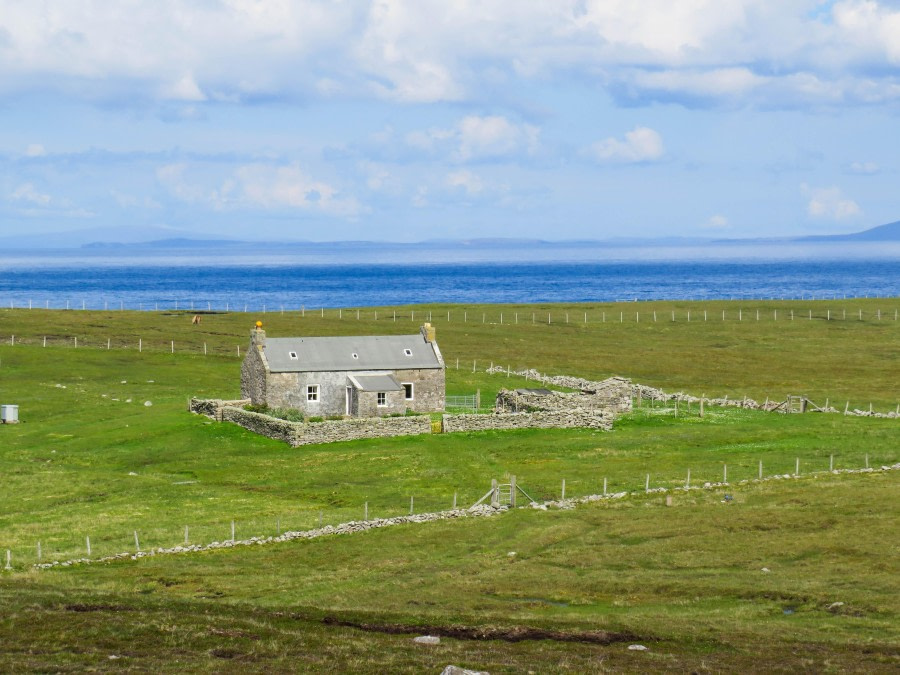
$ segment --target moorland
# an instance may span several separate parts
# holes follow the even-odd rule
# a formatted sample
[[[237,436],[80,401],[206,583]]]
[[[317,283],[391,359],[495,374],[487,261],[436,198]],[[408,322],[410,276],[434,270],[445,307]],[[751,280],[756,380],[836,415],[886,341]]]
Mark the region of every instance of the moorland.
[[[521,377],[485,373],[490,364],[598,379],[617,374],[670,392],[779,400],[792,393],[838,407],[894,411],[900,398],[900,300],[851,300],[395,307],[256,314],[203,312],[200,326],[190,324],[193,312],[0,310],[0,403],[18,403],[21,424],[0,426],[0,549],[10,551],[11,569],[0,573],[0,670],[11,671],[65,670],[438,672],[449,663],[492,672],[715,671],[893,671],[900,665],[897,472],[879,469],[899,461],[900,420],[825,414],[785,415],[730,408],[709,408],[705,414],[645,403],[617,421],[613,431],[531,430],[376,439],[296,448],[188,413],[189,397],[238,397],[240,359],[254,321],[260,318],[271,336],[407,333],[430,317],[446,362],[448,394],[480,393],[486,406],[500,388],[534,385]],[[496,479],[512,474],[537,501],[558,499],[563,479],[568,497],[598,494],[603,486],[634,495],[565,509],[514,509],[491,518],[441,521],[304,541],[38,570],[38,543],[42,562],[85,557],[88,537],[93,558],[133,549],[136,532],[144,550],[189,540],[203,543],[230,538],[231,522],[243,537],[359,520],[365,503],[372,518],[416,512],[431,512],[474,503]],[[720,481],[727,464],[729,486],[679,491],[689,469],[695,484]],[[428,633],[443,636],[440,645],[415,645],[411,637]],[[756,481],[760,461],[767,476],[793,474],[799,460],[798,478]],[[647,474],[674,499],[643,491]],[[832,474],[834,468],[877,467],[869,473]]]

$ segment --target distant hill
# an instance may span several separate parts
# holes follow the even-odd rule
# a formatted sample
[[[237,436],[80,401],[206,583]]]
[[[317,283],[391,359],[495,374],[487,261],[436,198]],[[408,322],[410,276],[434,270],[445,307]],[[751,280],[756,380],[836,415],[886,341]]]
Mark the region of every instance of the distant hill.
[[[865,242],[894,241],[900,241],[900,220],[887,224],[875,227],[856,233],[837,235],[818,235],[799,238],[798,241],[860,241]]]
[[[206,249],[263,252],[267,250],[320,251],[357,250],[413,250],[438,246],[456,250],[546,250],[577,247],[612,249],[626,247],[659,247],[722,246],[733,247],[804,242],[873,242],[900,242],[900,220],[850,234],[728,239],[672,236],[647,238],[629,237],[616,237],[608,239],[548,240],[521,238],[436,239],[407,243],[376,241],[344,241],[316,242],[299,240],[274,242],[270,241],[245,241],[208,236],[198,233],[166,227],[119,228],[109,227],[44,234],[19,233],[14,236],[0,237],[0,251],[56,249],[66,250],[77,249],[96,254],[132,254],[140,252],[187,251]]]

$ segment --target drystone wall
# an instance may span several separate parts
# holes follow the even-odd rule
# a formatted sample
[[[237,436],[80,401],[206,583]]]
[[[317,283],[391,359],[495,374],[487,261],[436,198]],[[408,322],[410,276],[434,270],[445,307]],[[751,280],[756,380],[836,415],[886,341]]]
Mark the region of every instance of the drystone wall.
[[[366,438],[390,437],[425,434],[431,433],[431,418],[427,415],[414,415],[416,416],[370,418],[339,420],[328,420],[316,423],[307,423],[297,426],[302,427],[294,445],[299,445],[338,442]]]
[[[258,546],[290,541],[356,533],[390,526],[466,518],[489,517],[503,514],[513,508],[507,505],[492,506],[484,504],[463,509],[343,523],[335,526],[329,525],[311,530],[287,532],[278,536],[257,536],[246,539],[218,541],[207,544],[189,544],[168,548],[160,547],[142,551],[126,552],[98,558],[83,558],[34,564],[32,568],[38,570],[111,562],[119,560],[136,560],[147,557],[190,553],[243,546]],[[530,503],[517,508],[528,508],[544,511],[551,509],[573,509],[583,504],[604,502],[661,493],[715,490],[727,487],[738,489],[743,486],[778,480],[796,480],[815,479],[827,472],[817,472],[803,476],[784,474],[757,479],[743,480],[736,483],[718,482],[707,482],[701,486],[667,488],[663,487],[631,492],[623,491],[611,493],[593,494],[578,498],[572,498]],[[874,468],[842,469],[827,471],[830,475],[853,474],[864,474],[875,475],[879,470]],[[900,462],[879,467],[881,473],[900,470]]]
[[[298,445],[298,428],[304,425],[279,419],[263,414],[248,411],[237,407],[227,406],[222,409],[221,421],[227,421],[235,423],[255,433],[288,443],[293,446]]]
[[[499,412],[492,414],[463,414],[443,416],[443,431],[447,433],[491,430],[565,428],[587,428],[605,430],[611,430],[615,416],[612,412],[571,409],[561,410],[508,413]]]
[[[364,438],[389,437],[432,433],[430,417],[426,415],[398,417],[334,420],[306,423],[291,422],[263,414],[248,411],[234,404],[244,404],[249,401],[227,402],[219,400],[192,399],[190,411],[221,421],[229,421],[256,433],[285,442],[295,447],[300,445],[339,442]]]
[[[496,410],[502,412],[553,411],[564,411],[573,409],[610,412],[617,414],[624,414],[632,411],[632,385],[629,379],[615,377],[596,383],[592,383],[593,387],[574,393],[555,392],[542,393],[514,390],[501,390],[497,395]]]
[[[630,384],[630,397],[647,399],[655,401],[680,402],[699,404],[702,400],[706,406],[731,407],[772,412],[789,412],[784,401],[766,401],[761,403],[748,397],[734,398],[725,397],[719,398],[699,397],[681,392],[669,393],[660,389],[640,384]],[[605,384],[623,378],[612,378],[599,382],[564,375],[558,376],[545,375],[534,369],[527,369],[516,371],[509,371],[499,366],[493,366],[486,371],[492,374],[511,374],[541,383],[581,390],[583,392],[601,392]],[[849,403],[842,409],[828,405],[818,408],[810,408],[815,412],[890,419],[900,419],[900,404],[895,411],[880,412],[870,409],[849,408]]]

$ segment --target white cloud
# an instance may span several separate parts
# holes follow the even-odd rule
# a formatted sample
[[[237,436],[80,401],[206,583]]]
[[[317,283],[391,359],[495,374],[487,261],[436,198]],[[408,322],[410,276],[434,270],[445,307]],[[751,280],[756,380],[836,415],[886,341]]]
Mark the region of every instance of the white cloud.
[[[852,162],[849,166],[850,173],[865,175],[873,175],[880,172],[880,167],[877,163],[869,161],[864,162]]]
[[[48,205],[53,201],[50,195],[38,191],[32,183],[25,183],[18,186],[9,196],[10,200],[15,201],[22,201],[42,206]]]
[[[414,148],[427,152],[443,151],[449,153],[455,161],[463,162],[481,159],[495,159],[512,156],[522,153],[533,154],[538,147],[540,131],[537,127],[526,123],[513,122],[503,116],[482,116],[470,115],[461,119],[452,127],[409,132],[405,138],[407,144]]]
[[[840,188],[835,186],[824,188],[815,188],[805,184],[801,186],[802,194],[810,199],[807,205],[807,212],[809,216],[816,219],[839,220],[852,219],[862,214],[862,210],[856,202],[844,196]]]
[[[588,150],[589,155],[600,161],[634,163],[658,160],[664,155],[664,148],[662,139],[659,133],[649,128],[639,126],[624,135],[624,140],[611,137],[593,144]]]
[[[460,188],[470,195],[475,195],[483,191],[485,186],[481,177],[468,170],[462,170],[447,174],[446,184],[452,188]]]
[[[95,213],[87,209],[77,207],[69,200],[65,198],[55,198],[49,194],[39,191],[31,182],[18,185],[7,197],[8,201],[22,204],[21,208],[16,208],[16,213],[21,216],[40,218],[54,217],[75,218],[88,218],[95,217]]]
[[[205,204],[216,210],[259,208],[274,210],[298,210],[316,212],[336,216],[353,217],[359,214],[362,209],[355,198],[343,196],[337,188],[326,182],[313,179],[296,163],[285,165],[276,165],[264,163],[251,163],[236,167],[221,179],[210,178],[184,162],[161,166],[157,171],[157,178],[176,197],[187,202]],[[193,168],[193,176],[186,176]]]
[[[485,117],[467,116],[461,120],[458,126],[459,142],[458,157],[463,160],[480,157],[496,157],[509,155],[522,150],[533,152],[537,145],[539,130],[530,124],[515,124],[501,116],[489,116]]]
[[[491,87],[517,78],[534,79],[573,73],[638,100],[662,95],[746,100],[772,106],[810,102],[868,103],[900,100],[900,9],[890,0],[696,0],[557,0],[551,3],[487,0],[476,3],[439,0],[372,0],[368,2],[324,2],[320,0],[255,0],[124,2],[97,3],[90,0],[0,1],[0,27],[3,70],[0,74],[0,91],[43,86],[86,97],[139,92],[145,98],[187,101],[235,101],[260,96],[372,96],[407,102],[482,100]]]
[[[700,227],[704,229],[713,230],[724,230],[732,228],[727,217],[720,214],[716,214],[712,216],[704,223]]]
[[[163,87],[162,92],[163,98],[174,100],[194,102],[206,101],[207,98],[191,74],[186,74],[178,80]]]
[[[27,157],[41,157],[46,155],[46,151],[43,145],[39,144],[29,144],[24,152]]]

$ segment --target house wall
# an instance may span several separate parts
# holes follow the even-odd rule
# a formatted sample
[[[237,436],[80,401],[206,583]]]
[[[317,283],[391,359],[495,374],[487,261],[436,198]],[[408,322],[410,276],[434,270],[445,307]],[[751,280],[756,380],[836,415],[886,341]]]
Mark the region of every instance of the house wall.
[[[308,416],[325,416],[344,415],[346,411],[345,390],[349,383],[346,371],[326,372],[270,373],[266,379],[265,391],[266,403],[271,407],[291,407],[302,411]],[[445,379],[443,369],[411,369],[394,371],[365,371],[380,374],[391,374],[401,383],[412,383],[414,387],[414,401],[404,401],[404,392],[387,392],[389,405],[387,410],[376,406],[375,392],[363,392],[358,401],[351,401],[351,413],[363,417],[405,412],[407,409],[417,412],[443,412],[445,399],[444,387]],[[319,403],[314,403],[306,401],[306,387],[314,384],[319,384]],[[371,393],[371,402],[367,403],[367,395]]]
[[[268,377],[267,402],[270,407],[284,407],[295,408],[302,411],[308,416],[325,416],[344,415],[346,410],[345,390],[348,383],[346,372],[300,372],[298,373],[270,373]],[[307,402],[307,389],[308,385],[319,385],[319,402]]]
[[[391,371],[398,383],[412,383],[414,387],[414,401],[404,401],[406,407],[410,410],[416,412],[442,412],[445,407],[445,369],[415,369]]]
[[[402,414],[406,412],[407,407],[403,391],[393,391],[385,392],[387,405],[382,407],[377,407],[377,392],[373,392],[364,391],[358,393],[359,398],[358,417],[380,417],[392,414]]]
[[[241,366],[241,398],[249,398],[254,405],[261,405],[266,402],[267,394],[267,380],[264,359],[259,349],[255,346],[251,345],[245,356]]]

